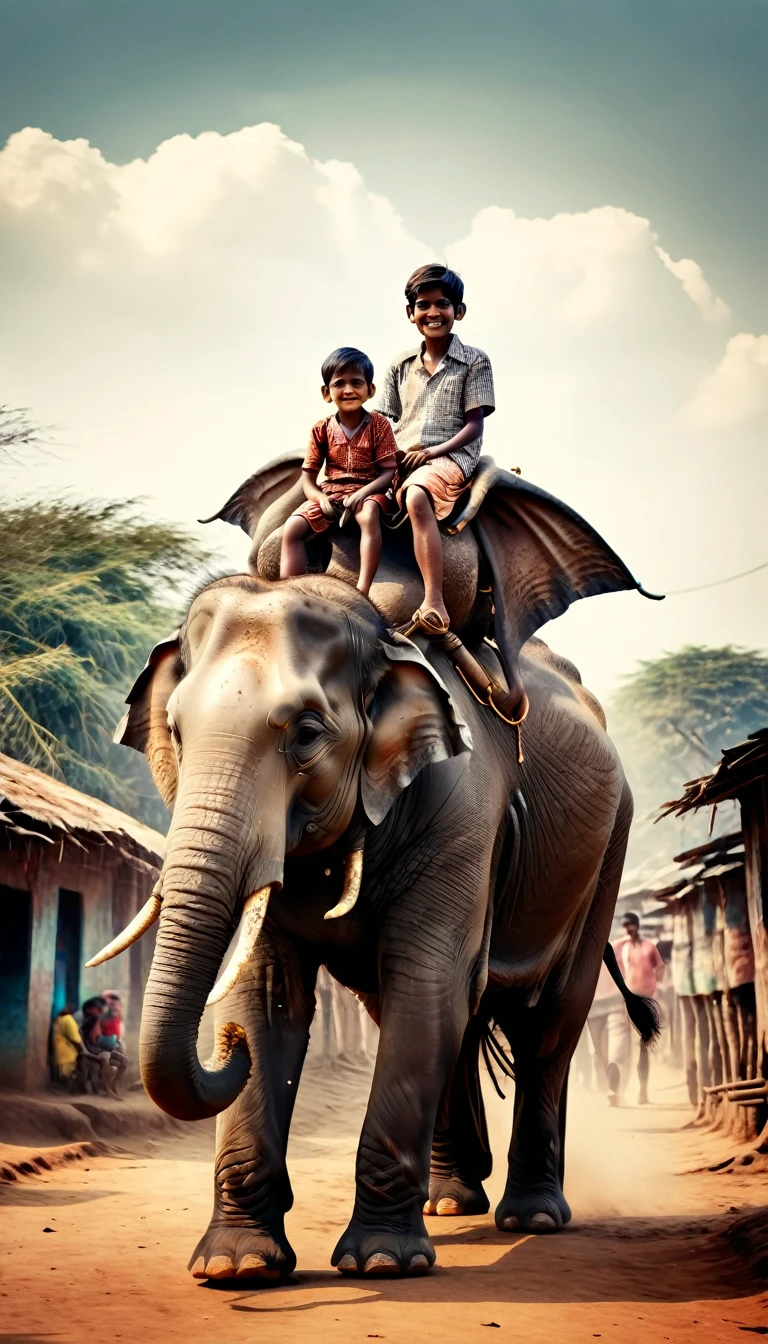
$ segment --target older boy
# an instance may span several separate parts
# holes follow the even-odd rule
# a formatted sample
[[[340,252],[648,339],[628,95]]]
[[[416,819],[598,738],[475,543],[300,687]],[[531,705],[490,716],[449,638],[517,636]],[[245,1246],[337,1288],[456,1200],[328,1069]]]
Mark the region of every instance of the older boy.
[[[452,329],[465,316],[464,287],[459,275],[440,264],[428,264],[415,271],[406,283],[407,315],[422,337],[421,345],[398,357],[388,368],[378,409],[394,421],[401,477],[397,495],[398,504],[405,507],[412,523],[415,556],[424,582],[424,601],[414,616],[414,622],[430,634],[444,634],[450,626],[442,591],[442,547],[437,523],[449,516],[472,476],[481,453],[484,418],[495,409],[492,369],[488,357],[482,350],[464,345]]]
[[[362,351],[344,346],[331,353],[322,365],[322,397],[336,407],[336,412],[314,425],[302,471],[302,482],[306,501],[287,520],[283,533],[280,574],[285,578],[304,573],[307,567],[306,540],[314,533],[322,533],[338,522],[343,509],[351,512],[361,530],[358,590],[367,596],[379,562],[381,550],[380,514],[387,506],[386,493],[393,479],[396,462],[396,444],[391,425],[383,414],[366,412],[363,405],[375,392],[372,361]],[[324,465],[326,478],[318,485],[318,474]]]

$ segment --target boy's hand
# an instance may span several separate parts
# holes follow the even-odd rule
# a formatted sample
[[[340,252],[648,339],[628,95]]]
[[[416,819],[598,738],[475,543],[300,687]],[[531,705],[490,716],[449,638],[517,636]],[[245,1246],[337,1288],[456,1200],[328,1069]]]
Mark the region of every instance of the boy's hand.
[[[356,513],[363,504],[368,496],[363,490],[358,490],[343,498],[343,502],[345,509],[349,510]]]
[[[429,460],[429,453],[423,449],[412,449],[403,456],[403,467],[408,474],[414,471]]]
[[[325,517],[332,521],[336,520],[337,514],[336,505],[330,497],[323,492],[317,501]]]

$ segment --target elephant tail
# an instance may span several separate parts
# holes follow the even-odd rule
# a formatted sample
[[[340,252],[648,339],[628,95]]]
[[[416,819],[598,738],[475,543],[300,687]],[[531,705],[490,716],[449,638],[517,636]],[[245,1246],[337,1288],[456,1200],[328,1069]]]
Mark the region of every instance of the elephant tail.
[[[603,961],[624,1000],[630,1021],[646,1044],[653,1046],[658,1040],[661,1028],[659,1007],[654,999],[633,993],[628,988],[618,964],[615,952],[610,942],[607,942],[603,954]]]

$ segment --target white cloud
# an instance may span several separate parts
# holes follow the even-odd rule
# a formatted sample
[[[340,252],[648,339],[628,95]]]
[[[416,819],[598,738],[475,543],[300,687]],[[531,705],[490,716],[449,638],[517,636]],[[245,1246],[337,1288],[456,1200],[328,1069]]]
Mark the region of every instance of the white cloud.
[[[675,262],[663,248],[658,246],[654,249],[664,265],[681,283],[684,291],[697,307],[706,321],[711,322],[723,321],[729,317],[728,305],[719,297],[714,294],[698,263],[688,258]]]
[[[290,446],[302,450],[311,424],[325,409],[318,396],[320,360],[337,344],[355,343],[370,352],[380,376],[391,355],[414,342],[404,311],[404,279],[417,264],[442,254],[463,273],[469,310],[459,334],[489,351],[494,364],[499,410],[487,424],[486,449],[571,502],[605,533],[650,587],[679,587],[759,562],[768,466],[757,436],[766,417],[767,336],[735,336],[724,349],[719,321],[726,313],[694,260],[671,261],[647,219],[614,205],[530,220],[492,205],[478,210],[465,239],[417,241],[384,195],[372,193],[353,164],[318,161],[268,123],[225,135],[175,136],[146,159],[115,166],[84,140],[62,142],[30,127],[12,137],[0,154],[0,344],[5,352],[2,400],[30,407],[43,422],[60,425],[68,448],[24,483],[106,495],[146,497],[148,511],[188,520],[210,513],[257,464]],[[551,637],[583,666],[586,678],[602,689],[639,656],[689,640],[768,644],[768,605],[751,600],[749,586],[655,607],[630,596],[579,605]],[[223,526],[204,533],[242,563],[245,543]],[[729,490],[722,490],[722,442],[716,433],[728,429]],[[719,546],[710,561],[703,539],[717,532]]]
[[[693,426],[705,429],[720,429],[729,428],[764,415],[768,412],[768,335],[741,333],[728,340],[723,358],[715,370],[700,382],[686,410],[686,417]]]
[[[528,219],[517,216],[513,210],[494,207],[485,208],[475,216],[470,237],[450,247],[450,257],[458,268],[475,268],[487,296],[500,285],[515,303],[515,320],[538,321],[543,312],[570,328],[593,324],[620,303],[622,277],[649,252],[652,237],[648,221],[625,210],[608,206],[577,214],[559,214],[549,219]]]

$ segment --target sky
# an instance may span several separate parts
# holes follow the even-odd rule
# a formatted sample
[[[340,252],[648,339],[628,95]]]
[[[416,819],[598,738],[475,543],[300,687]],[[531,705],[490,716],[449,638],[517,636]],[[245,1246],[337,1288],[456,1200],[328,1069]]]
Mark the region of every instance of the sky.
[[[57,454],[13,479],[12,487],[114,497],[143,496],[148,514],[189,522],[214,511],[241,479],[276,453],[303,444],[320,413],[318,364],[337,343],[362,345],[382,373],[389,358],[413,342],[403,311],[403,280],[424,259],[444,258],[464,275],[468,310],[460,335],[490,352],[499,408],[487,425],[486,450],[575,506],[598,527],[649,589],[668,591],[714,580],[768,560],[765,518],[768,409],[768,60],[768,0],[579,0],[496,0],[371,6],[247,0],[132,0],[0,0],[0,399],[55,427]],[[768,647],[768,570],[733,584],[652,604],[630,594],[581,603],[544,633],[604,696],[641,660],[688,642]],[[233,564],[244,563],[246,540],[222,524],[200,531]]]

